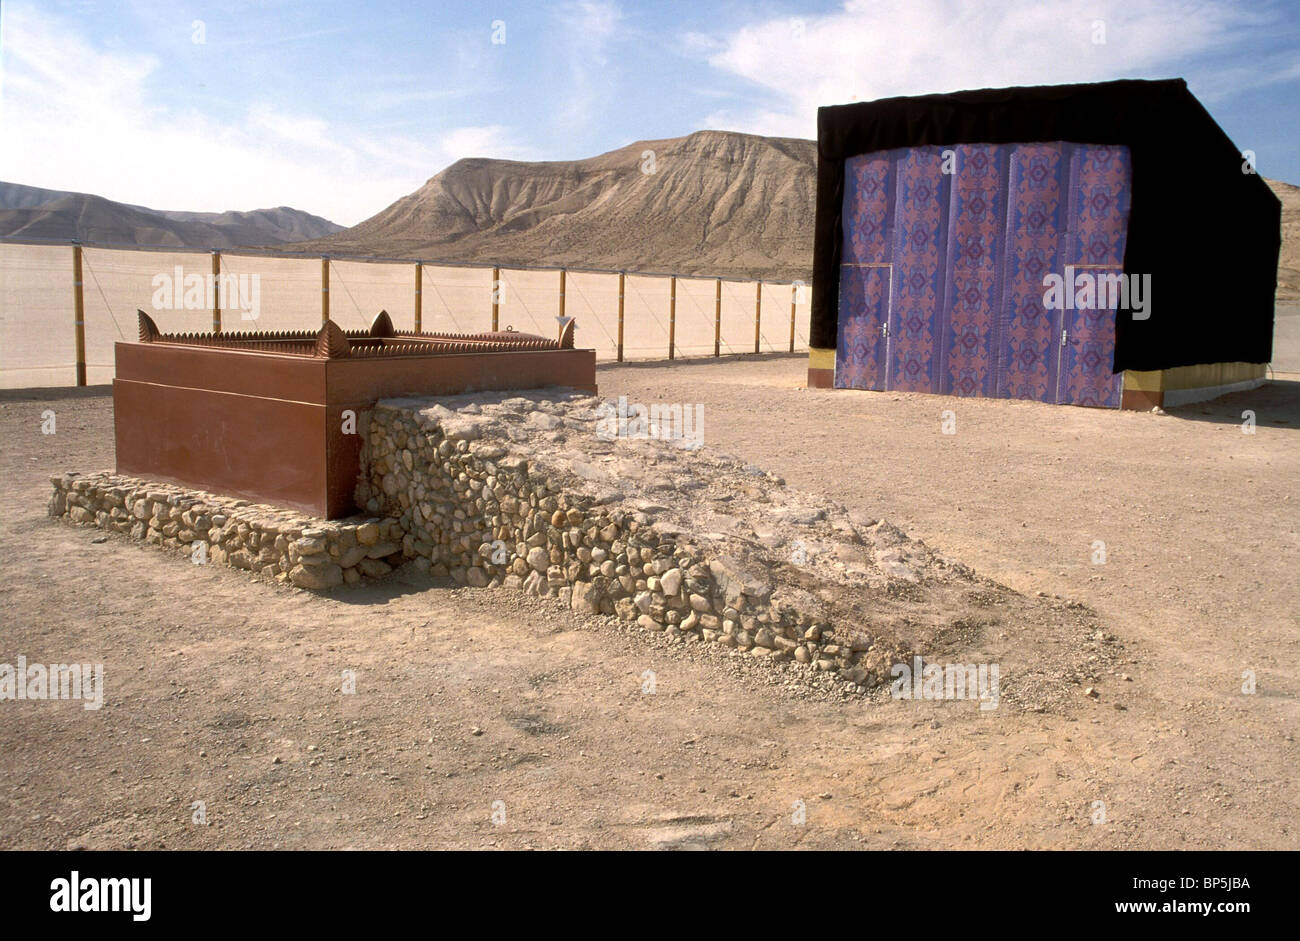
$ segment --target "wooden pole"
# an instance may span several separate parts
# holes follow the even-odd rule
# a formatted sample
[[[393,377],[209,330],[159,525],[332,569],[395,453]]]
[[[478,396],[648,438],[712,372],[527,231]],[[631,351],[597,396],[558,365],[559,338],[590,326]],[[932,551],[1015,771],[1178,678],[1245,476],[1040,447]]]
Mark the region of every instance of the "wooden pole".
[[[716,282],[715,297],[715,331],[714,356],[719,358],[720,354],[721,324],[722,300],[722,281],[719,277]]]
[[[418,261],[415,265],[414,308],[414,330],[417,334],[422,332],[422,265]]]
[[[756,285],[755,329],[755,340],[754,353],[760,353],[760,336],[762,284],[760,280]]]
[[[500,288],[500,267],[494,267],[492,277],[493,277],[492,288],[492,330],[495,332],[499,330],[499,310]]]
[[[669,343],[668,356],[669,360],[675,359],[675,319],[676,297],[676,277],[675,275],[670,278],[670,300],[669,323]]]
[[[330,316],[329,291],[330,274],[329,271],[329,256],[322,256],[321,261],[321,277],[322,291],[321,298],[322,324],[328,321]]]
[[[619,272],[618,305],[617,348],[617,361],[622,362],[624,358],[624,303],[625,281],[625,272]]]
[[[219,250],[213,250],[211,264],[213,283],[212,329],[214,334],[222,333],[221,275],[221,255]]]
[[[80,243],[74,243],[73,248],[74,325],[75,329],[76,385],[83,386],[87,384],[85,350],[84,307],[82,249]]]
[[[790,323],[789,352],[793,353],[795,349],[796,333],[796,305],[798,286],[792,283],[792,293]]]
[[[559,292],[559,302],[558,316],[562,318],[565,316],[565,303],[566,281],[566,269],[560,269]]]

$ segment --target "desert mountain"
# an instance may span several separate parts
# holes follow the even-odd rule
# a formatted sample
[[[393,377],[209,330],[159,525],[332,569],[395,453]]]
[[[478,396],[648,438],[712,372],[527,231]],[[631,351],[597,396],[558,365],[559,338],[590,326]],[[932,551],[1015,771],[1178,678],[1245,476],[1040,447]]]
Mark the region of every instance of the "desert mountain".
[[[339,231],[342,227],[317,216],[286,207],[239,212],[212,213],[158,210],[111,201],[94,195],[65,192],[0,182],[0,235],[46,239],[73,239],[128,244],[172,246],[205,249],[264,245],[318,238]]]
[[[480,158],[460,160],[429,180],[424,186],[353,228],[303,247],[335,252],[510,264],[558,265],[792,279],[808,277],[811,269],[816,157],[814,141],[701,130],[684,138],[644,141],[585,160],[534,163]]]

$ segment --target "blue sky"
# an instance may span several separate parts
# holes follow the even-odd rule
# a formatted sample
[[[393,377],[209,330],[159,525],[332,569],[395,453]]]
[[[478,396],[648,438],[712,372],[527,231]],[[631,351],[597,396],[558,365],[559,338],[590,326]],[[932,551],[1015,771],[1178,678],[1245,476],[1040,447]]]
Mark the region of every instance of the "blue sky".
[[[1261,173],[1300,184],[1300,1],[1100,0],[1096,2],[909,0],[826,2],[621,2],[614,0],[453,3],[138,0],[123,2],[0,0],[0,179],[171,209],[216,210],[291,205],[351,225],[375,213],[462,156],[579,159],[639,140],[678,136],[706,127],[813,138],[817,105],[968,88],[1182,75],[1241,149],[1254,150]]]

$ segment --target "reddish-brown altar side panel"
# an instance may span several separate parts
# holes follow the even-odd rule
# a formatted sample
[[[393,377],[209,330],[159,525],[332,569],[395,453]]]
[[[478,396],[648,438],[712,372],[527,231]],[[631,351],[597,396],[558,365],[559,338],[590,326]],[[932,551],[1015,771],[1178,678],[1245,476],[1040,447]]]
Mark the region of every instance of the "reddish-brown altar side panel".
[[[325,403],[325,378],[324,359],[216,348],[189,347],[163,343],[120,343],[115,344],[116,376],[121,379],[300,402]]]
[[[324,441],[327,457],[327,477],[325,483],[325,499],[328,518],[337,518],[350,515],[358,509],[355,504],[355,489],[360,468],[361,450],[364,443],[365,415],[373,405],[373,401],[326,405]],[[344,412],[352,412],[351,417],[346,419]],[[355,431],[344,432],[345,426]]]
[[[448,354],[433,356],[407,356],[380,358],[341,358],[327,361],[328,402],[345,407],[348,403],[361,402],[368,406],[378,399],[414,395],[450,395],[487,390],[505,390],[565,386],[596,392],[595,350],[551,350],[525,352]]]
[[[327,514],[325,406],[173,386],[144,383],[119,378],[114,381],[116,464],[118,473],[170,482],[293,508],[319,517]]]

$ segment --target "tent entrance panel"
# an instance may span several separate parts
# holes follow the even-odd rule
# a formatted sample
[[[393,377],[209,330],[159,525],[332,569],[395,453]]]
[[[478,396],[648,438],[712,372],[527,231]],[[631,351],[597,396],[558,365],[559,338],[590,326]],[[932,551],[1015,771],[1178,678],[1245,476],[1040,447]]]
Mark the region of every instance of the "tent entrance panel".
[[[1103,307],[1074,308],[1065,310],[1062,315],[1057,402],[1086,406],[1119,408],[1121,401],[1123,376],[1112,372],[1115,343],[1115,307],[1108,305]],[[1116,290],[1122,274],[1122,266],[1080,267],[1077,272],[1094,279],[1099,290]]]
[[[880,391],[885,389],[885,367],[889,342],[885,334],[891,294],[891,265],[843,265],[840,278],[840,310],[849,316],[841,315],[836,353],[835,387]]]
[[[1010,153],[1004,284],[1000,310],[998,396],[1056,403],[1057,397],[1060,325],[1060,312],[1044,305],[1044,276],[1062,271],[1062,241],[1068,209],[1069,167],[1070,145],[1057,142],[1017,145]]]
[[[886,389],[938,393],[941,387],[941,317],[947,254],[947,209],[951,176],[943,172],[943,155],[939,148],[931,147],[896,151],[896,185],[895,189],[896,219],[894,230],[894,288],[888,323],[888,345]]]
[[[892,290],[892,254],[893,250],[895,155],[890,153],[871,153],[846,160],[843,218],[842,264],[840,269],[839,316],[834,384],[838,388],[884,390],[888,343],[886,328]]]
[[[994,144],[958,145],[950,149],[952,180],[949,213],[946,272],[940,350],[939,392],[961,396],[991,397],[997,394],[999,350],[997,340],[1005,248],[1008,148]]]
[[[1074,296],[1061,315],[1061,349],[1057,402],[1079,405],[1119,408],[1121,401],[1122,376],[1113,372],[1119,279],[1122,275],[1131,195],[1131,158],[1127,147],[1071,144],[1069,207],[1066,256],[1068,266],[1062,274],[1066,289]]]

